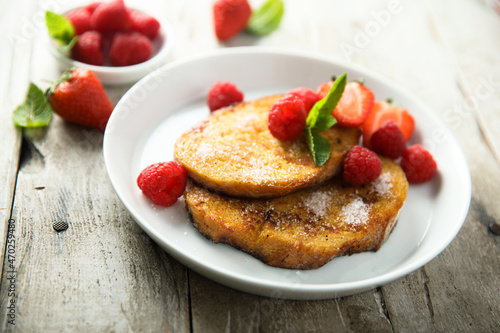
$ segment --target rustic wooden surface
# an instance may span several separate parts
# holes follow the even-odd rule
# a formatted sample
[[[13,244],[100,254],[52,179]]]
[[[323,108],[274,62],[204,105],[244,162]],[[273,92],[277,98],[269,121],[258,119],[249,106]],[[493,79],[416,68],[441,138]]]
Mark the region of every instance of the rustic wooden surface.
[[[355,296],[319,301],[293,301],[267,298],[244,293],[217,284],[189,270],[160,249],[134,222],[115,194],[107,178],[102,155],[102,134],[65,123],[55,116],[48,129],[22,132],[11,124],[11,112],[24,99],[30,80],[44,88],[61,73],[43,45],[43,14],[45,9],[57,10],[70,2],[61,0],[47,1],[26,0],[21,2],[1,2],[0,7],[0,106],[0,184],[0,228],[3,268],[0,290],[0,331],[15,332],[347,332],[453,332],[457,331],[500,332],[500,236],[490,231],[500,224],[500,56],[500,15],[493,10],[493,1],[468,0],[416,1],[372,0],[345,1],[317,0],[285,0],[286,14],[279,30],[263,39],[242,35],[225,44],[218,43],[212,31],[211,1],[134,1],[163,15],[173,26],[177,39],[172,58],[177,59],[212,49],[244,45],[271,46],[315,51],[374,70],[413,92],[435,111],[455,135],[467,158],[472,178],[472,198],[470,210],[463,227],[451,245],[424,267],[388,285]],[[9,280],[10,261],[4,255],[9,220],[16,240],[15,265],[17,272],[14,280]],[[106,91],[115,104],[130,86],[108,86]],[[70,227],[64,232],[56,233],[51,226],[56,221],[66,221]],[[9,323],[10,303],[15,300],[15,326]]]

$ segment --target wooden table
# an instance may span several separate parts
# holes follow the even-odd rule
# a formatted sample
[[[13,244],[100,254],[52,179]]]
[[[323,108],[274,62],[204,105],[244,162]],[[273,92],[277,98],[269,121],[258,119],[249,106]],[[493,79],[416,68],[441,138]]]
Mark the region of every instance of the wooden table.
[[[461,230],[451,245],[427,265],[385,286],[355,296],[319,301],[296,301],[265,298],[227,288],[198,275],[173,259],[149,238],[129,215],[113,190],[104,167],[102,148],[103,135],[65,122],[56,116],[46,130],[21,130],[13,126],[10,113],[24,99],[30,80],[44,89],[61,74],[42,41],[44,9],[58,10],[69,1],[58,0],[48,1],[3,1],[0,6],[1,49],[0,54],[0,135],[2,146],[0,153],[0,231],[3,256],[8,232],[15,236],[15,257],[4,256],[0,295],[0,330],[18,332],[299,332],[350,332],[354,331],[405,332],[500,332],[500,167],[500,16],[489,2],[479,0],[405,1],[381,0],[336,1],[328,0],[285,0],[286,14],[279,30],[269,36],[257,39],[242,35],[226,44],[217,43],[212,30],[211,1],[135,1],[168,18],[177,36],[172,60],[214,49],[244,45],[269,46],[313,51],[376,71],[411,91],[433,109],[452,131],[464,152],[471,171],[472,199],[469,213]],[[115,104],[130,86],[106,86],[110,98]],[[52,227],[55,221],[68,221],[69,229],[58,233]],[[12,278],[10,263],[17,273]]]

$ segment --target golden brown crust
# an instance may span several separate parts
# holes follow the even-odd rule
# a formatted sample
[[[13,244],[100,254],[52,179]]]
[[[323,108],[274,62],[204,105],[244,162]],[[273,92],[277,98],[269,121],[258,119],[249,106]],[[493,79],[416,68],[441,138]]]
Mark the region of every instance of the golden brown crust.
[[[297,269],[309,269],[321,267],[334,257],[366,251],[377,251],[393,229],[405,200],[408,186],[405,175],[397,164],[387,159],[383,159],[383,173],[376,181],[364,186],[349,186],[338,177],[316,188],[299,191],[283,197],[268,199],[253,199],[235,198],[213,193],[193,183],[189,187],[185,194],[186,203],[195,225],[203,235],[217,243],[226,243],[243,250],[272,266]]]
[[[232,108],[223,109],[212,113],[210,117],[180,137],[175,144],[175,159],[184,166],[189,177],[211,190],[234,196],[257,198],[278,197],[305,188],[320,184],[329,179],[339,172],[341,163],[350,148],[359,142],[360,132],[358,128],[345,128],[337,125],[322,133],[332,145],[332,152],[329,160],[321,168],[315,165],[303,134],[293,141],[281,141],[273,137],[267,127],[268,111],[272,104],[283,95],[277,95],[259,99],[255,101],[242,103]]]

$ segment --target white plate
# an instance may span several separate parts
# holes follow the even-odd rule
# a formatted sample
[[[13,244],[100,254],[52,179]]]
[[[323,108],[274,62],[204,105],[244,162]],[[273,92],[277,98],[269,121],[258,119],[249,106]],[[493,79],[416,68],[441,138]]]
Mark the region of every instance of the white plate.
[[[254,47],[228,49],[170,64],[149,75],[132,87],[118,103],[109,121],[104,140],[104,157],[110,179],[120,199],[146,233],[169,253],[189,268],[224,285],[248,292],[272,297],[298,299],[322,299],[344,296],[369,290],[397,279],[421,267],[441,252],[453,239],[463,224],[470,202],[470,175],[463,154],[451,134],[431,110],[410,94],[377,74],[323,56]],[[142,195],[136,184],[136,178],[143,168],[155,162],[172,160],[174,141],[186,130],[209,115],[205,100],[208,90],[215,81],[233,81],[245,94],[245,101],[302,86],[315,88],[318,84],[344,72],[352,79],[363,77],[367,86],[371,88],[379,101],[391,97],[398,104],[407,107],[415,117],[417,126],[414,140],[424,142],[432,152],[439,167],[439,174],[430,182],[420,185],[411,185],[398,223],[390,237],[378,252],[358,254],[339,258],[316,270],[301,271],[276,268],[268,266],[250,256],[227,245],[213,243],[202,236],[191,224],[182,199],[172,207],[162,208],[154,205]],[[439,145],[431,140],[439,132]]]

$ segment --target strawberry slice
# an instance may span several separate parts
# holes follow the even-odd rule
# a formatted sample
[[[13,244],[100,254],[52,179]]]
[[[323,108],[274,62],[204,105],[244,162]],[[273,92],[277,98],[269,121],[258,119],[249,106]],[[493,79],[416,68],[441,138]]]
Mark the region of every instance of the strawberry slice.
[[[409,113],[407,109],[397,106],[385,101],[378,101],[374,103],[371,113],[362,125],[363,137],[363,145],[368,148],[371,148],[370,140],[373,134],[379,129],[390,121],[394,121],[396,123],[403,133],[406,141],[408,141],[414,130],[415,122],[413,116]]]
[[[360,126],[368,117],[372,109],[374,102],[374,95],[372,91],[361,83],[352,81],[347,84],[341,98],[338,103],[332,114],[337,120],[340,125],[347,127],[353,127]],[[320,98],[324,98],[332,86],[333,85],[333,81],[323,83],[318,87],[317,92]]]

